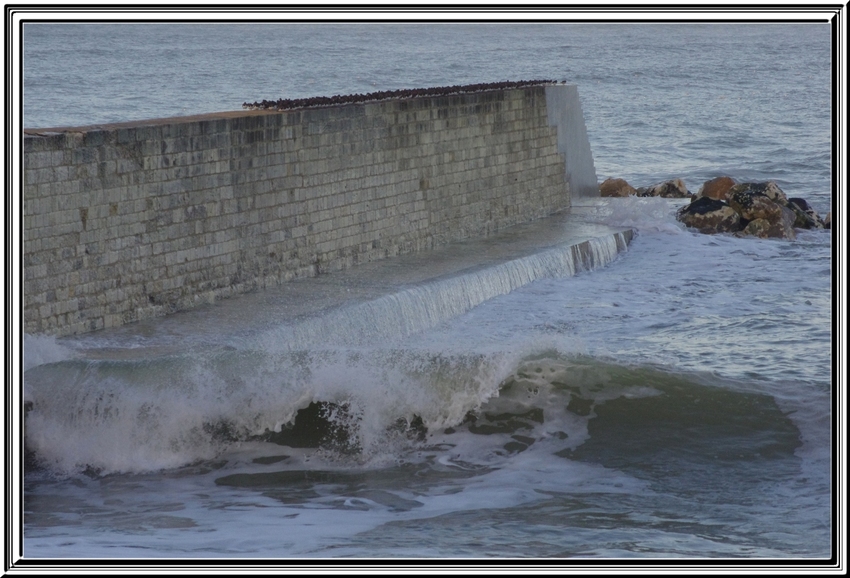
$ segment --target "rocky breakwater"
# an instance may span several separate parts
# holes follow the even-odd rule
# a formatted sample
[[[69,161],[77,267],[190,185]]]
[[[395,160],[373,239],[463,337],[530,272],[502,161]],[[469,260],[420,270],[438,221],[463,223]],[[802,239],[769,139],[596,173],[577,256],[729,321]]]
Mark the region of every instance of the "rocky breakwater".
[[[688,227],[706,234],[729,233],[741,236],[793,239],[797,237],[794,229],[830,228],[831,214],[822,219],[804,198],[789,198],[774,181],[755,183],[737,183],[732,177],[722,176],[705,182],[696,195],[690,193],[681,179],[674,179],[643,188],[634,188],[622,179],[609,178],[600,185],[600,196],[605,197],[639,196],[643,197],[690,198],[691,202],[677,210],[677,219]]]
[[[647,187],[635,188],[623,179],[617,178],[609,178],[600,184],[600,196],[605,197],[625,197],[629,196],[650,197],[677,198],[693,198],[694,196],[687,188],[682,179],[674,179],[657,183]]]
[[[731,233],[741,236],[792,239],[796,238],[796,229],[828,228],[830,220],[823,221],[804,198],[789,198],[774,181],[738,183],[729,177],[719,177],[706,182],[690,204],[683,207],[677,212],[677,219],[687,226],[706,234]]]

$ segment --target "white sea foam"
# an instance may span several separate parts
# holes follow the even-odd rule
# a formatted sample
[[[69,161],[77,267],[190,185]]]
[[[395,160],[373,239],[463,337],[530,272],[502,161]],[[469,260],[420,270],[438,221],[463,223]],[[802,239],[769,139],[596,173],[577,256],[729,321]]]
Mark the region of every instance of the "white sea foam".
[[[352,433],[366,460],[381,452],[389,428],[399,419],[421,418],[427,428],[442,428],[459,423],[466,413],[496,394],[500,383],[516,363],[514,355],[453,354],[437,351],[353,350],[328,350],[297,354],[237,353],[210,360],[168,359],[137,362],[80,362],[36,368],[27,377],[27,388],[34,408],[28,415],[27,445],[55,470],[70,472],[90,467],[102,472],[149,471],[178,466],[213,457],[233,439],[276,431],[293,420],[297,411],[316,401],[344,404],[348,411],[339,418],[357,421]]]
[[[69,348],[59,344],[54,336],[34,335],[24,335],[24,371],[28,370],[39,365],[71,359],[74,357],[74,352]]]
[[[675,219],[675,210],[688,201],[680,199],[668,199],[656,197],[642,197],[631,196],[620,198],[602,198],[589,201],[579,199],[575,209],[577,213],[586,215],[588,219],[615,227],[631,228],[644,233],[663,233],[678,234],[684,231],[685,227]]]

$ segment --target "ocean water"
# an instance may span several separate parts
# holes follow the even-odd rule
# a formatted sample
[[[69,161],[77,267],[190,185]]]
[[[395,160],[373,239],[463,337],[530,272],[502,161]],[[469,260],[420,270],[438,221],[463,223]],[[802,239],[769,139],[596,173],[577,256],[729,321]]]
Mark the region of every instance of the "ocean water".
[[[168,340],[165,322],[63,339],[25,336],[26,462],[24,497],[25,558],[436,559],[822,559],[832,556],[833,242],[830,231],[800,231],[795,242],[698,235],[675,222],[675,201],[630,198],[599,202],[585,218],[638,231],[629,248],[595,270],[538,280],[423,330],[374,336],[366,345],[337,341],[330,321],[321,345],[247,333],[221,316],[199,321],[220,343],[189,355],[155,355],[158,339]],[[239,109],[245,101],[537,78],[577,83],[599,178],[623,177],[636,187],[681,177],[694,193],[706,179],[727,173],[740,181],[775,180],[789,196],[806,198],[822,216],[831,209],[831,39],[827,24],[240,24],[27,24],[24,29],[24,126],[68,126]],[[124,354],[96,360],[93,352],[121,346]]]

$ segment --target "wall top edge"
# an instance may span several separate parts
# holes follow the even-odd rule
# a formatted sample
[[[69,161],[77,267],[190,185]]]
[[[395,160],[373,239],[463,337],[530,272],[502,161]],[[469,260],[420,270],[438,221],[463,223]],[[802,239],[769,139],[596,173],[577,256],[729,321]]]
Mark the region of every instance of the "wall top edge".
[[[169,124],[180,124],[204,121],[281,114],[277,111],[255,110],[254,111],[234,110],[193,115],[157,118],[111,123],[103,123],[88,125],[39,128],[23,128],[24,136],[40,137],[66,133],[83,133],[95,131],[106,131],[131,128],[139,128],[151,126],[159,126]]]
[[[261,116],[278,115],[320,109],[339,109],[349,107],[364,106],[369,104],[419,100],[429,98],[446,98],[459,95],[464,96],[497,92],[507,92],[542,86],[576,86],[562,81],[561,83],[541,84],[507,88],[498,88],[468,92],[461,92],[444,95],[427,95],[398,97],[328,105],[307,106],[282,110],[268,109],[239,110],[215,112],[192,115],[145,119],[112,123],[102,123],[87,125],[38,128],[23,128],[24,137],[46,137],[69,133],[84,133],[96,131],[110,131],[124,129],[220,120]]]

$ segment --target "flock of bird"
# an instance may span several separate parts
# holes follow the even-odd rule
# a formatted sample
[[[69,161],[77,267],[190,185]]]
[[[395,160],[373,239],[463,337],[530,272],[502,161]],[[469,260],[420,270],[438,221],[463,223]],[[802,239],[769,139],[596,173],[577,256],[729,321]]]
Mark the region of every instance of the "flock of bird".
[[[442,96],[465,93],[515,88],[538,85],[555,84],[552,80],[522,80],[518,81],[506,81],[494,83],[485,83],[413,89],[402,89],[391,91],[382,91],[364,94],[337,95],[329,97],[316,97],[296,99],[280,99],[276,101],[264,100],[252,103],[243,102],[243,108],[253,110],[286,110],[310,107],[331,106],[336,105],[371,101],[429,96]]]

